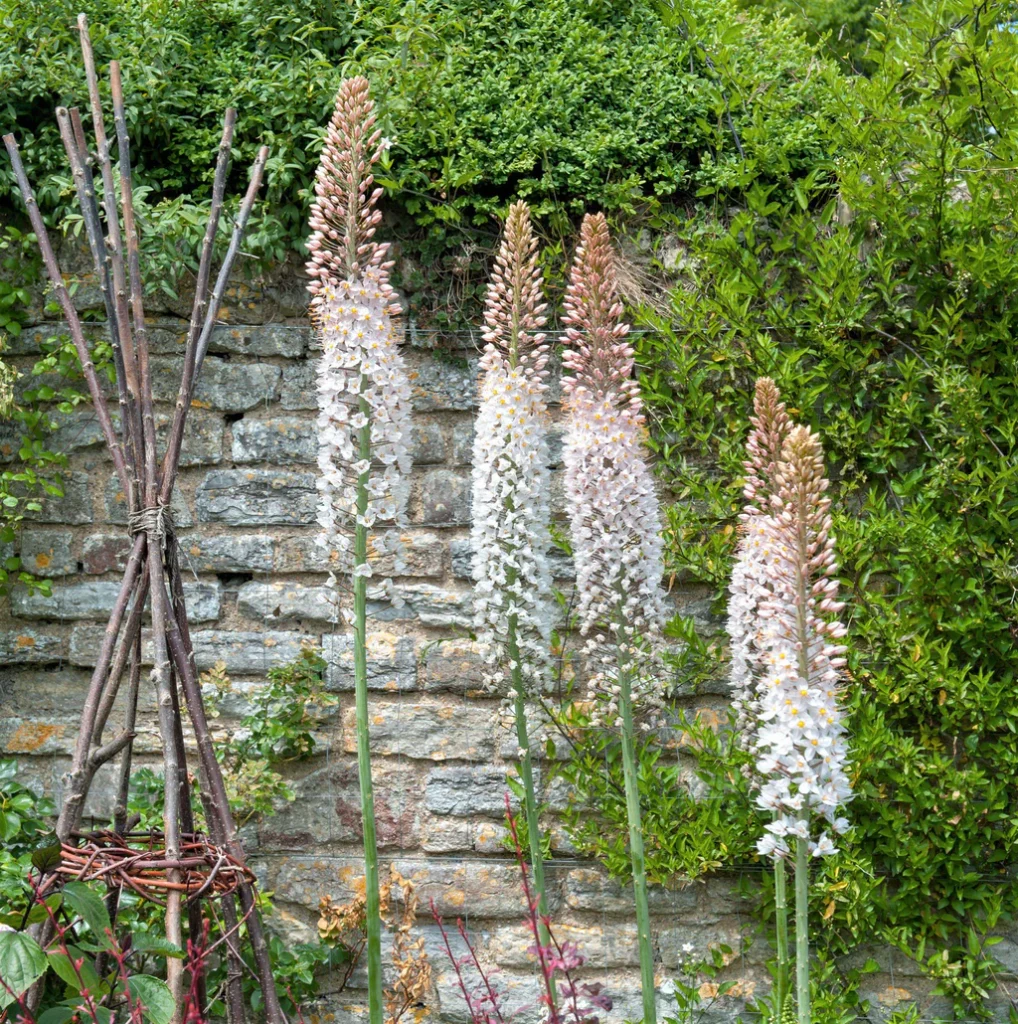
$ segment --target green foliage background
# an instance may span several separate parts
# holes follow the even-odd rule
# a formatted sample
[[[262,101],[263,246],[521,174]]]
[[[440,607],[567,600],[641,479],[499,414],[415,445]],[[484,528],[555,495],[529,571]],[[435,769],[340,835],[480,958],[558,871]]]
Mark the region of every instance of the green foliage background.
[[[1018,575],[1016,282],[1018,278],[1018,108],[1015,97],[1018,39],[1005,28],[1007,7],[951,0],[889,9],[875,19],[872,75],[841,80],[840,113],[827,127],[830,158],[783,195],[768,182],[753,182],[736,205],[716,189],[703,189],[699,215],[670,225],[682,238],[684,278],[667,309],[644,317],[657,330],[639,337],[643,389],[651,407],[651,439],[663,478],[678,498],[669,509],[672,571],[715,587],[722,612],[741,500],[739,483],[753,382],[762,373],[774,376],[795,415],[820,431],[832,477],[850,653],[847,699],[856,796],[848,811],[854,825],[840,856],[825,864],[812,891],[827,951],[836,954],[875,936],[891,941],[923,962],[957,1013],[985,1012],[995,973],[990,932],[1018,910],[1012,874],[1018,816],[1018,701],[1015,694]],[[664,817],[651,817],[650,859],[658,878],[754,862],[751,840],[763,826],[749,814],[738,752],[702,726],[690,726],[710,798],[700,805],[685,796],[679,766],[652,743],[645,751],[647,799]],[[625,819],[603,769],[589,793],[605,798],[611,828],[592,821],[582,838],[624,873],[617,851]],[[593,779],[595,764],[615,752],[600,739],[582,752],[571,773]],[[713,652],[690,650],[690,680]],[[649,798],[665,781],[675,787],[670,802]]]
[[[390,235],[402,241],[401,285],[422,317],[439,325],[462,321],[476,310],[499,214],[516,195],[528,198],[545,227],[549,263],[560,270],[575,218],[590,206],[629,214],[708,184],[732,185],[748,177],[775,181],[806,172],[820,154],[820,127],[830,107],[814,55],[790,19],[740,9],[734,0],[696,0],[685,8],[695,33],[670,31],[651,0],[525,3],[520,0],[287,0],[142,0],[129,6],[109,0],[54,0],[41,19],[36,4],[7,2],[0,19],[0,128],[16,131],[43,206],[56,214],[73,203],[52,110],[57,103],[85,106],[75,16],[87,12],[100,67],[114,55],[121,61],[141,193],[143,233],[154,243],[147,260],[153,283],[172,279],[166,268],[195,260],[224,107],[234,105],[239,111],[230,195],[239,193],[258,145],[271,145],[265,200],[245,247],[275,261],[302,247],[310,186],[338,82],[346,73],[365,72],[381,105],[381,124],[394,143],[385,173]],[[11,177],[5,161],[0,169],[0,203],[10,204]]]

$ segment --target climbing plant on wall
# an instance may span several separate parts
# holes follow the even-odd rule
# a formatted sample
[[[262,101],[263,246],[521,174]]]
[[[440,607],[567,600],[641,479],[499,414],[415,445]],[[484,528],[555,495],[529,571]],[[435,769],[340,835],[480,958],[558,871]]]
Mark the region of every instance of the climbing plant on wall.
[[[814,907],[832,952],[878,936],[917,956],[959,1010],[978,1005],[993,985],[990,929],[1018,910],[1018,895],[1006,872],[1015,850],[1018,702],[1015,697],[1016,575],[1016,273],[1018,266],[1015,36],[1001,28],[1005,5],[955,1],[888,9],[876,23],[881,50],[872,79],[851,79],[830,135],[837,162],[816,169],[784,199],[771,184],[756,182],[736,207],[718,190],[704,196],[715,208],[677,227],[687,276],[666,313],[646,316],[656,331],[639,337],[642,378],[662,480],[677,497],[670,510],[671,570],[712,585],[722,609],[736,533],[749,390],[757,374],[774,375],[796,417],[813,424],[829,454],[839,510],[835,523],[847,609],[854,800],[849,809],[854,829],[813,886]],[[737,752],[704,730],[699,767],[719,798],[697,805],[678,795],[648,821],[648,868],[656,876],[754,860],[741,832],[762,829],[763,821],[747,821]],[[646,786],[661,790],[659,768],[678,782],[679,767],[652,744],[645,749]],[[622,872],[617,824],[606,838],[580,834]],[[614,823],[621,809],[611,787],[596,781]]]

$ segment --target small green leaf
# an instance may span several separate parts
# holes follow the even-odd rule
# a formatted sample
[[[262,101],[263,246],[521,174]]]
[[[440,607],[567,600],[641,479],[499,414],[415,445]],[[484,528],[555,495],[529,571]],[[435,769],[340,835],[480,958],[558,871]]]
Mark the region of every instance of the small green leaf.
[[[82,882],[69,882],[63,887],[66,903],[82,918],[92,931],[94,940],[107,948],[111,947],[108,933],[111,928],[109,917],[104,904],[99,895]]]
[[[62,850],[59,842],[43,844],[31,854],[32,865],[42,873],[50,870],[60,863]]]
[[[131,947],[132,951],[151,953],[174,958],[182,959],[185,953],[181,948],[164,937],[156,934],[140,932],[132,937]]]
[[[75,1009],[68,1006],[56,1006],[47,1010],[40,1015],[37,1020],[37,1024],[67,1024],[75,1015]]]
[[[48,963],[45,954],[33,938],[22,932],[0,932],[0,975],[4,980],[5,989],[0,990],[0,1009],[10,1005],[31,986],[45,971]]]
[[[154,1024],[169,1024],[174,1012],[174,1003],[173,998],[166,984],[159,979],[146,975],[134,975],[128,978],[128,987],[132,998],[141,1003],[144,1016]]]

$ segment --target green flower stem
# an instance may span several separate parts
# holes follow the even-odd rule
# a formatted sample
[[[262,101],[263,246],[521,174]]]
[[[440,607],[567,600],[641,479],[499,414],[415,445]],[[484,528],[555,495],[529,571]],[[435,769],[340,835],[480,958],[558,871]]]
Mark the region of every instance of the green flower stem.
[[[381,926],[378,864],[369,739],[366,639],[366,577],[354,574],[353,579],[354,628],[354,664],[358,768],[361,800],[365,874],[369,1023],[384,1024],[384,1003],[381,952]],[[355,527],[354,559],[355,567],[367,563],[367,527],[358,522]],[[358,478],[357,501],[358,516],[363,517],[368,507],[369,469]],[[371,458],[370,422],[359,430],[359,456],[363,461]],[[360,401],[360,410],[367,416],[371,410],[363,397]]]
[[[809,888],[809,861],[808,840],[801,838],[796,839],[795,886],[797,1018],[799,1024],[810,1024],[811,1013],[810,1004],[809,970],[808,910]]]
[[[633,715],[631,697],[631,679],[629,671],[624,668],[618,673],[621,690],[619,705],[622,722],[622,750],[634,893],[637,920],[643,1006],[643,1024],[656,1024],[656,1007],[654,971],[641,816],[635,759]]]
[[[538,819],[538,807],[534,782],[532,756],[529,740],[525,709],[526,692],[522,672],[517,637],[517,615],[510,615],[508,625],[508,650],[511,661],[516,667],[511,670],[512,684],[515,692],[514,707],[518,746],[522,752],[520,769],[525,795],[525,812],[533,881],[538,898],[539,924],[539,937],[542,945],[549,945],[549,932],[543,921],[548,912],[545,891],[545,881],[540,829]]]
[[[776,928],[777,970],[775,989],[775,1019],[780,1021],[788,991],[789,973],[788,922],[786,871],[784,857],[775,861],[774,872],[774,885]]]

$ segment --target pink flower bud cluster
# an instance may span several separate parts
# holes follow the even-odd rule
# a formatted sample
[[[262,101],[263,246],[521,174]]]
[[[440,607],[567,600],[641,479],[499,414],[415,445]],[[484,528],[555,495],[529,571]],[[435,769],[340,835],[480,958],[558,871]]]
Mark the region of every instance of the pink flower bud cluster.
[[[547,561],[549,532],[548,409],[545,401],[548,349],[540,329],[545,323],[541,273],[537,265],[537,240],[532,231],[529,209],[521,200],[511,206],[488,290],[485,308],[486,346],[481,363],[483,372],[473,454],[473,518],[471,534],[475,585],[475,627],[489,658],[488,685],[495,690],[504,679],[504,668],[520,669],[527,684],[538,693],[547,675],[550,662],[550,573]]]
[[[354,78],[343,81],[316,177],[308,271],[312,278],[313,314],[323,350],[317,381],[319,412],[317,420],[321,542],[327,549],[340,553],[340,567],[357,575],[371,576],[370,564],[350,565],[351,535],[356,524],[371,529],[378,524],[399,519],[403,509],[411,460],[409,452],[411,395],[397,335],[387,264],[383,260],[387,247],[371,241],[381,213],[375,207],[382,190],[372,188],[371,169],[381,151],[366,79]],[[379,554],[392,548],[384,535],[373,543]],[[366,508],[357,510],[360,484],[366,485]],[[365,431],[370,442],[367,453],[361,449]]]
[[[775,815],[758,847],[760,854],[777,858],[789,855],[789,837],[807,838],[814,857],[837,852],[827,830],[814,841],[810,818],[819,816],[839,834],[848,828],[848,821],[837,813],[851,797],[844,726],[838,701],[840,672],[844,664],[844,626],[835,618],[844,606],[839,600],[830,509],[820,441],[808,428],[791,423],[772,380],[758,381],[752,433],[748,445],[746,503],[733,583],[728,625],[733,651],[733,679],[738,695],[740,715],[749,735],[748,745],[755,758],[757,805]]]
[[[587,652],[594,663],[590,689],[600,704],[594,718],[614,723],[618,717],[619,665],[624,665],[632,678],[633,702],[656,703],[660,692],[659,668],[654,662],[666,613],[662,588],[663,552],[659,506],[652,476],[643,454],[644,423],[638,384],[632,376],[634,352],[625,339],[629,326],[622,322],[610,235],[603,213],[584,217],[565,303],[568,347],[563,365],[573,373],[563,379],[567,421],[564,448],[565,484],[576,573],[580,630],[588,639]]]

